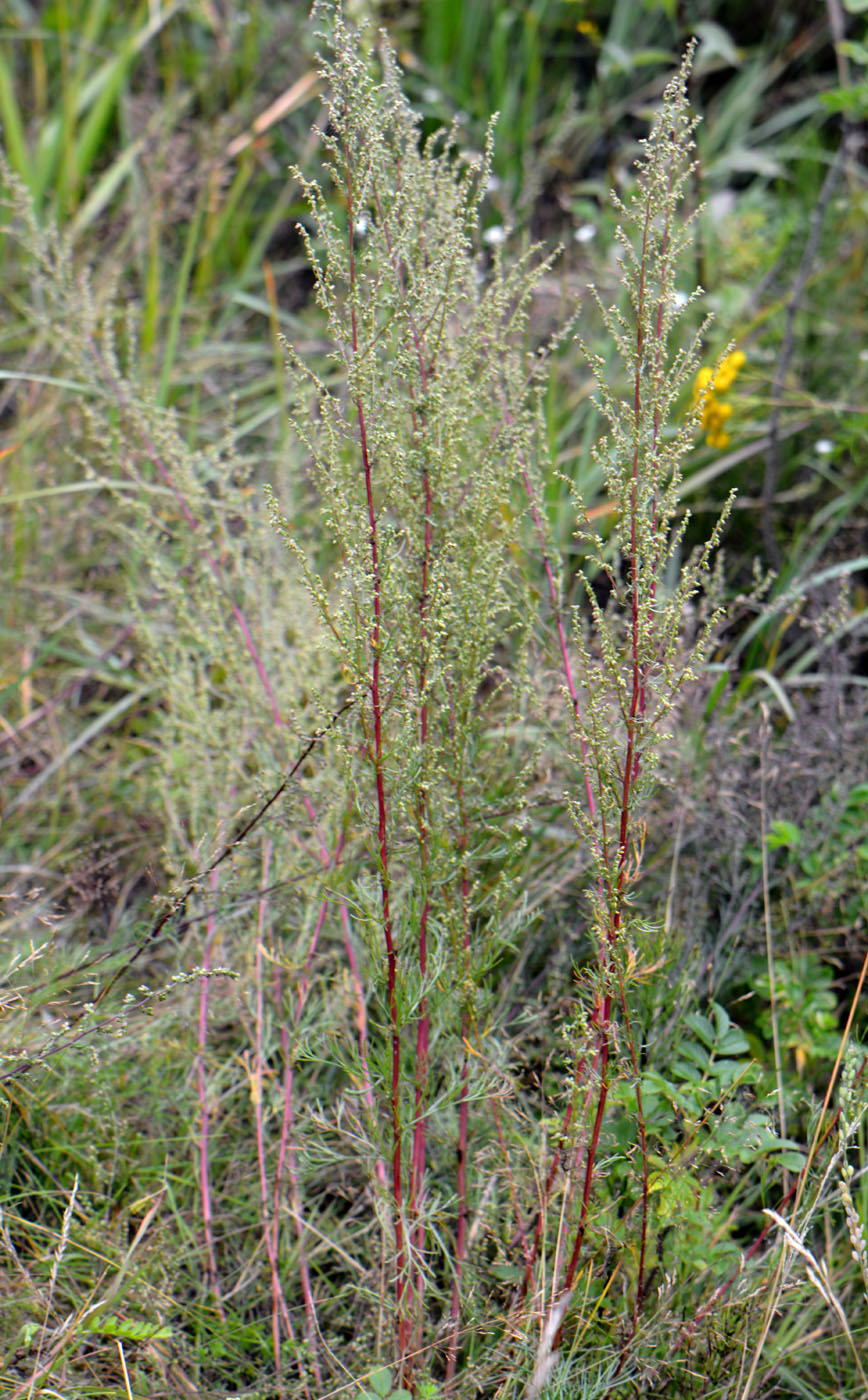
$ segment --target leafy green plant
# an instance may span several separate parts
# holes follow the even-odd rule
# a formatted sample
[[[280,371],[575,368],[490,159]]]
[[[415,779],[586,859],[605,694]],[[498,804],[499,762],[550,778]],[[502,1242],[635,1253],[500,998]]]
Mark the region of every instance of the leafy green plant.
[[[800,1078],[816,1069],[818,1063],[834,1060],[840,1041],[837,1013],[837,998],[833,988],[834,970],[820,961],[816,954],[806,953],[799,956],[776,959],[774,1001],[781,1049],[791,1057],[793,1067]],[[770,994],[768,970],[758,965],[754,972],[754,984],[757,994],[767,1001]],[[767,1043],[771,1042],[771,1008],[764,1007],[757,1018],[758,1026]]]
[[[391,1369],[383,1367],[368,1375],[365,1388],[359,1392],[359,1400],[413,1400],[413,1393],[401,1387],[394,1387]],[[435,1385],[423,1381],[416,1391],[420,1400],[436,1400],[440,1389]]]
[[[722,1163],[755,1161],[759,1155],[777,1154],[783,1164],[798,1171],[804,1164],[804,1155],[795,1150],[798,1144],[779,1140],[774,1131],[767,1111],[752,1110],[737,1093],[755,1086],[763,1071],[750,1056],[749,1042],[743,1031],[732,1023],[724,1007],[714,1002],[710,1008],[714,1019],[700,1012],[688,1013],[684,1018],[684,1030],[692,1034],[677,1037],[666,1075],[659,1071],[646,1072],[642,1080],[648,1130],[671,1145],[680,1137],[688,1152],[718,1158]],[[677,1119],[659,1113],[664,1103],[677,1114]],[[674,1132],[677,1120],[680,1132]]]

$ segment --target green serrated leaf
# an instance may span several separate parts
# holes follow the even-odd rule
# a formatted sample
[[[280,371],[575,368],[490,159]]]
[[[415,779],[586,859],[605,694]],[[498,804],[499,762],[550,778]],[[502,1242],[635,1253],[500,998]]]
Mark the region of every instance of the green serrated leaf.
[[[714,1016],[716,1029],[716,1037],[719,1041],[728,1032],[731,1026],[731,1019],[725,1008],[720,1003],[712,1002],[711,1007]]]
[[[392,1376],[389,1368],[380,1368],[372,1373],[368,1378],[368,1383],[372,1391],[383,1400],[390,1395],[392,1388]]]
[[[125,1319],[110,1314],[100,1318],[93,1318],[83,1331],[110,1336],[132,1341],[170,1340],[174,1333],[170,1326]]]
[[[713,1070],[715,1076],[722,1087],[728,1087],[741,1078],[746,1066],[742,1061],[729,1058],[721,1058],[714,1061]]]
[[[776,1154],[776,1160],[784,1167],[795,1172],[799,1172],[803,1170],[807,1161],[807,1157],[805,1153],[799,1151],[787,1150],[779,1154]]]
[[[720,1055],[729,1057],[747,1054],[750,1048],[747,1038],[739,1028],[732,1026],[720,1040],[716,1048]]]
[[[678,1046],[678,1053],[698,1067],[701,1072],[706,1072],[709,1067],[709,1053],[705,1048],[693,1042],[682,1042]]]
[[[701,1013],[689,1013],[684,1019],[686,1024],[703,1042],[709,1048],[713,1046],[716,1038],[714,1028],[710,1020]]]

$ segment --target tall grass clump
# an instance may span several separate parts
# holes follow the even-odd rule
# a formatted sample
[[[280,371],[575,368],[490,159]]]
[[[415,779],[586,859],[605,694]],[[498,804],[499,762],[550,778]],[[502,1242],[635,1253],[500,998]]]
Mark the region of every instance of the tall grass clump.
[[[246,1346],[243,1384],[311,1398],[343,1386],[371,1393],[540,1395],[546,1386],[602,1396],[629,1379],[690,1394],[678,1368],[703,1318],[733,1290],[732,1336],[714,1354],[724,1373],[749,1330],[731,1223],[746,1199],[738,1164],[761,1162],[769,1180],[783,1145],[753,1081],[746,1039],[720,1004],[701,1012],[673,969],[682,948],[673,932],[667,945],[643,888],[643,858],[684,687],[700,673],[716,622],[713,558],[722,524],[687,558],[679,488],[704,405],[688,408],[702,329],[678,279],[692,233],[686,204],[694,126],[685,95],[691,55],[666,88],[619,215],[623,298],[597,309],[620,354],[621,383],[586,349],[609,434],[594,449],[607,496],[606,534],[589,502],[573,501],[581,603],[569,609],[548,526],[541,403],[549,345],[533,345],[533,295],[549,264],[532,252],[511,261],[501,245],[481,253],[480,225],[493,154],[462,151],[456,129],[424,137],[388,42],[354,34],[338,6],[323,3],[324,169],[318,182],[299,172],[309,211],[303,232],[327,342],[325,352],[286,346],[295,453],[268,493],[270,520],[253,508],[257,464],[241,459],[229,415],[223,447],[201,451],[135,377],[135,324],[94,303],[65,243],[45,233],[15,196],[39,275],[43,326],[66,326],[61,348],[86,383],[84,471],[116,504],[147,695],[160,696],[143,741],[164,810],[163,870],[177,885],[152,926],[137,930],[132,953],[97,971],[70,1034],[135,1024],[135,1007],[172,939],[188,972],[159,1000],[185,1058],[174,1089],[176,1176],[162,1187],[187,1242],[153,1305],[155,1326],[167,1327],[166,1294],[196,1297],[197,1311],[177,1309],[199,1392],[227,1384],[229,1347]],[[580,890],[562,910],[540,909],[540,861],[568,864]],[[527,986],[532,956],[543,965],[541,1002]]]

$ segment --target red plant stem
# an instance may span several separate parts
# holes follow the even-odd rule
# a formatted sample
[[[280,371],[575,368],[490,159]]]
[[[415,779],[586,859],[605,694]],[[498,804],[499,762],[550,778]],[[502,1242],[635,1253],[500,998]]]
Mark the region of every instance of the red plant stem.
[[[639,775],[641,757],[637,742],[637,729],[647,705],[647,664],[640,661],[641,564],[638,537],[638,495],[642,408],[642,377],[644,350],[645,285],[652,209],[650,197],[645,211],[636,313],[637,341],[634,380],[634,439],[630,507],[630,578],[631,596],[632,688],[623,776],[616,899],[609,937],[610,947],[617,939],[622,923],[622,900],[627,877],[628,846],[632,811],[632,792]],[[640,1256],[631,1335],[635,1333],[643,1295],[648,1219],[648,1159],[639,1070],[621,973],[619,968],[620,1004],[636,1082],[637,1111],[643,1174]],[[659,392],[663,361],[663,317],[665,286],[665,261],[668,249],[670,201],[661,243],[661,287],[656,309],[654,410],[652,448],[656,457],[660,437]],[[586,1198],[589,1192],[603,1108],[608,1091],[604,1072],[597,1118],[588,1157],[585,1194],[573,1258],[577,1264],[586,1215]],[[652,627],[655,587],[652,568],[645,626]],[[612,1004],[611,992],[606,994],[603,1006],[603,1024],[608,1025]],[[656,496],[652,507],[656,524]],[[603,1060],[609,1058],[607,1041]],[[568,1272],[568,1287],[573,1281]]]
[[[656,311],[654,372],[655,380],[652,443],[652,470],[656,478],[657,458],[661,434],[660,403],[664,372],[664,351],[663,320],[666,292],[666,270],[669,251],[670,225],[672,202],[670,196],[674,174],[674,165],[669,168],[667,197],[665,203],[666,210],[660,246],[660,285]],[[647,621],[650,629],[656,594],[656,575],[659,564],[660,544],[656,543],[650,572],[651,576],[647,606]],[[643,672],[641,699],[641,712],[644,716],[647,700],[647,664]],[[656,542],[658,539],[657,524],[657,501],[656,488],[652,504],[652,532]],[[645,239],[647,239],[648,224],[646,215]],[[646,244],[643,240],[643,258]]]
[[[308,1265],[302,1247],[303,1224],[293,1146],[289,1141],[292,1123],[292,1071],[287,1058],[288,1071],[285,1086],[283,1134],[280,1166],[285,1152],[288,1156],[293,1212],[299,1238],[300,1272],[315,1379],[322,1386],[316,1346],[315,1315]],[[200,1167],[202,1179],[203,1214],[209,1272],[221,1317],[223,1313],[217,1289],[216,1256],[214,1251],[208,1163],[208,1123],[203,1052],[207,1025],[207,979],[202,979],[199,1028],[200,1052],[198,1070],[200,1103],[202,1107],[202,1129],[200,1147]],[[267,697],[275,726],[282,727],[283,721],[266,671],[245,618],[226,588],[219,561],[207,550],[206,558],[217,582],[229,598],[230,606]],[[183,517],[192,531],[197,533],[200,523],[193,514],[182,492],[177,487],[147,431],[139,427],[148,454],[161,477],[174,494]],[[91,343],[91,350],[107,377],[122,408],[128,411],[128,405],[121,385],[107,368],[96,345]],[[277,1273],[275,1236],[270,1254],[273,1282],[276,1278],[287,1332],[292,1337],[291,1321]],[[213,915],[209,915],[205,968],[210,968],[210,949],[213,936]],[[279,1204],[279,1174],[275,1184],[275,1209]],[[209,876],[214,890],[219,876],[213,869]],[[276,1361],[279,1366],[279,1336],[276,1345]],[[325,905],[320,915],[319,930],[325,913]],[[289,1044],[284,1026],[282,1035]],[[264,1157],[259,1170],[264,1171]],[[312,814],[309,802],[305,797],[305,802]]]
[[[417,1264],[414,1283],[414,1305],[420,1334],[417,1338],[417,1347],[421,1346],[422,1302],[424,1287],[423,1260],[426,1228],[419,1217],[422,1205],[426,1154],[426,1124],[425,1109],[427,1097],[430,1020],[424,987],[427,974],[427,929],[430,907],[428,892],[428,835],[426,811],[427,793],[423,780],[418,789],[416,806],[420,861],[420,876],[424,897],[419,923],[418,946],[419,975],[423,990],[417,1023],[413,1141],[408,1199],[408,1219],[416,1222],[416,1242]],[[420,702],[419,735],[424,774],[428,726],[428,706],[425,697],[426,686],[428,581],[432,539],[432,500],[430,476],[426,466],[423,470],[423,488],[425,504],[424,545],[421,574],[420,619],[420,658],[418,688]]]
[[[207,1034],[209,992],[212,949],[216,931],[216,921],[213,912],[208,915],[206,941],[203,956],[203,969],[205,974],[200,981],[198,1029],[197,1084],[200,1112],[199,1164],[203,1222],[209,1287],[214,1297],[218,1316],[225,1321],[217,1268],[210,1184],[209,1126],[209,1110],[207,1094],[207,1074],[205,1062]],[[219,880],[219,871],[211,871],[210,882],[212,891],[216,891]]]
[[[470,1015],[465,991],[462,1013],[462,1039],[464,1046],[459,1095],[459,1125],[457,1151],[457,1181],[458,1215],[456,1236],[455,1269],[450,1313],[451,1329],[447,1358],[446,1381],[454,1379],[457,1362],[461,1312],[461,1282],[467,1249],[469,1210],[468,1171],[469,1112],[469,1053]],[[457,792],[461,825],[460,843],[462,866],[461,890],[462,898],[463,958],[463,976],[466,983],[470,977],[470,886],[467,856],[469,843],[468,822],[464,798],[463,783],[459,780]]]
[[[626,999],[622,973],[619,967],[620,1006],[636,1084],[637,1118],[642,1168],[642,1201],[639,1262],[630,1334],[623,1344],[616,1374],[622,1369],[637,1329],[644,1296],[649,1206],[649,1180],[647,1142],[639,1067]],[[665,201],[666,214],[660,249],[660,284],[656,313],[655,336],[655,379],[652,447],[655,474],[661,433],[660,404],[664,366],[664,341],[663,320],[666,290],[666,262],[669,250],[669,224],[672,206],[671,198]],[[660,548],[657,543],[652,564],[647,608],[646,625],[650,631],[652,626]],[[642,668],[639,713],[644,717],[647,704],[647,664]],[[657,502],[656,489],[652,505],[652,533],[657,540]],[[644,286],[644,259],[647,243],[649,205],[643,237],[643,279],[639,286]],[[637,442],[639,429],[638,398],[634,398]],[[671,165],[668,178],[670,192],[675,168]],[[641,307],[637,343],[641,347]],[[638,754],[633,778],[638,778]],[[634,580],[634,596],[638,589],[638,580]]]
[[[525,463],[520,459],[523,484],[530,504],[532,517],[539,544],[558,641],[565,683],[575,719],[579,727],[579,741],[586,802],[589,821],[593,822],[597,814],[597,804],[594,796],[587,742],[581,726],[581,707],[574,679],[558,589],[547,543],[547,533],[530,473]],[[574,1105],[572,1099],[566,1110],[559,1143],[551,1163],[535,1225],[533,1245],[525,1270],[519,1296],[525,1297],[541,1242],[545,1211],[560,1165],[572,1118]],[[581,1085],[586,1062],[584,1056],[578,1063],[574,1072],[574,1082],[577,1089]],[[501,402],[503,421],[510,427],[514,422],[501,389]],[[599,838],[595,833],[592,838],[596,849],[600,850]],[[605,818],[601,812],[603,823],[603,844],[605,847]]]
[[[427,972],[427,929],[430,912],[428,889],[428,868],[429,862],[426,782],[424,776],[429,714],[426,692],[427,678],[429,579],[433,540],[433,497],[428,462],[423,458],[421,481],[424,510],[424,530],[420,569],[418,694],[419,700],[419,738],[423,777],[417,788],[416,813],[420,860],[420,876],[423,898],[418,937],[418,955],[420,982],[424,989]],[[417,1321],[416,1347],[421,1349],[422,1303],[425,1276],[423,1266],[425,1229],[420,1217],[423,1197],[426,1159],[426,1126],[425,1109],[428,1091],[430,1020],[426,996],[422,993],[417,1021],[413,1136],[408,1193],[408,1220],[412,1232],[414,1221],[417,1265],[411,1286]],[[417,358],[422,394],[427,394],[429,372],[424,345],[424,333],[419,332],[412,309],[406,299],[402,264],[393,249],[388,220],[376,188],[373,193],[378,215],[405,309]],[[421,434],[414,387],[410,384],[411,416],[414,437],[419,441]]]
[[[633,808],[633,791],[639,775],[641,756],[638,743],[638,731],[646,700],[646,669],[640,654],[641,612],[641,587],[639,529],[639,483],[641,452],[642,382],[645,347],[645,289],[652,210],[650,197],[646,205],[636,303],[636,350],[634,374],[633,409],[634,424],[629,507],[630,650],[631,656],[630,704],[626,720],[626,741],[623,761],[616,868],[606,881],[609,893],[609,925],[606,937],[608,948],[602,950],[602,973],[607,982],[611,973],[613,950],[621,931]],[[612,991],[607,988],[595,1001],[590,1022],[598,1028],[597,1056],[600,1076],[596,1113],[585,1157],[585,1172],[580,1215],[565,1281],[565,1293],[572,1288],[584,1239],[601,1130],[608,1096],[608,1065],[610,1053],[610,1028],[613,1003]],[[645,1237],[647,1210],[647,1185],[643,1200],[643,1242]],[[605,860],[610,860],[609,847],[604,834],[603,851]],[[662,331],[662,308],[658,303],[658,328]]]
[[[638,537],[638,495],[641,446],[642,384],[642,371],[644,355],[644,309],[647,248],[651,214],[650,199],[646,209],[640,265],[637,309],[637,344],[634,378],[634,438],[630,494],[630,558],[631,630],[631,699],[627,727],[627,739],[623,770],[617,873],[617,896],[612,913],[609,941],[612,945],[617,939],[621,923],[620,897],[623,892],[627,866],[631,808],[631,792],[639,771],[639,755],[636,745],[636,731],[644,695],[643,669],[640,660],[640,563]]]
[[[608,1020],[603,1020],[607,1013],[606,1009],[609,997],[603,1002],[602,1023],[598,1041],[597,1063],[600,1080],[595,1117],[585,1159],[586,1164],[579,1221],[572,1252],[565,1278],[564,1292],[571,1292],[586,1228],[596,1156],[608,1093],[608,1064],[610,1049],[610,1040],[608,1030]]]
[[[264,843],[261,894],[258,907],[257,942],[255,966],[256,1002],[256,1038],[253,1091],[257,1154],[264,1242],[269,1261],[272,1299],[272,1342],[274,1350],[276,1376],[280,1394],[283,1396],[281,1320],[290,1340],[294,1342],[294,1333],[279,1274],[280,1193],[276,1190],[270,1204],[267,1172],[262,1095],[264,1068],[262,1032],[264,1014],[263,949],[267,903],[266,894],[272,849],[272,843],[269,837]],[[299,1358],[299,1370],[305,1396],[310,1396],[303,1365]],[[312,1353],[317,1383],[321,1384],[315,1347]]]
[[[402,1368],[408,1348],[409,1334],[404,1302],[406,1287],[406,1250],[403,1221],[403,1195],[400,1104],[401,1082],[401,1045],[397,998],[397,960],[390,901],[390,879],[387,805],[385,787],[382,702],[380,680],[383,619],[382,612],[382,592],[373,483],[373,465],[369,450],[366,417],[360,388],[356,385],[355,402],[366,494],[371,565],[373,616],[369,636],[372,659],[370,690],[374,729],[374,762],[378,817],[378,842],[382,921],[387,964],[387,1000],[391,1031],[392,1053],[390,1100],[392,1135],[392,1186],[395,1238],[396,1359]],[[357,289],[354,246],[354,190],[348,146],[345,153],[352,354],[354,365],[358,367],[359,351],[356,305]]]
[[[551,1162],[546,1180],[542,1199],[536,1216],[532,1246],[525,1260],[525,1270],[518,1292],[517,1302],[521,1302],[527,1294],[541,1245],[545,1213],[565,1150],[576,1101],[574,1095],[566,1110],[559,1141]],[[588,1053],[580,1058],[573,1075],[573,1080],[576,1094],[586,1075]],[[588,1078],[582,1110],[582,1118],[587,1114],[593,1087],[593,1078]],[[574,1165],[579,1155],[578,1150],[574,1150],[572,1158]],[[595,1053],[594,1068],[599,1056]]]

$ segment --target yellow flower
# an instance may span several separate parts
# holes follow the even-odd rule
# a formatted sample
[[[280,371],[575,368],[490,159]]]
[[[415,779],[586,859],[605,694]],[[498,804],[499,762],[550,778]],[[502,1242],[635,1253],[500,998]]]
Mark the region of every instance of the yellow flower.
[[[701,368],[695,378],[692,404],[694,408],[702,404],[701,424],[709,446],[722,449],[729,445],[730,437],[724,428],[732,413],[732,405],[721,400],[720,396],[730,389],[737,375],[746,362],[745,352],[737,350],[724,357],[716,371],[708,367]]]

